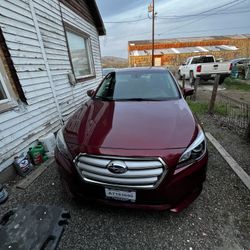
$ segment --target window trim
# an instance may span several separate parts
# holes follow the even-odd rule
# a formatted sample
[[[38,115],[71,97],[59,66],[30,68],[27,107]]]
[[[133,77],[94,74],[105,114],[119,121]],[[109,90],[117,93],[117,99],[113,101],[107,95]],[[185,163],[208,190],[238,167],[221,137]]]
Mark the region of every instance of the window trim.
[[[11,56],[2,31],[1,26],[0,28],[0,55],[1,61],[0,59],[0,64],[2,68],[1,70],[2,72],[2,76],[4,80],[5,85],[6,85],[11,98],[10,103],[10,105],[8,102],[8,106],[17,106],[17,101],[21,101],[26,104],[28,105],[27,100],[21,85],[20,83],[20,79],[19,79]],[[0,108],[0,112],[2,112],[5,108],[6,104],[1,104]]]
[[[5,93],[7,97],[7,98],[0,100],[0,104],[4,104],[12,101],[12,99],[6,84],[3,74],[5,72],[2,72],[2,68],[1,66],[3,65],[0,65],[0,83],[2,86]],[[2,61],[0,58],[1,62],[0,63],[2,63]]]
[[[91,38],[88,34],[74,26],[66,22],[63,22],[64,26],[64,30],[66,41],[67,48],[69,56],[72,72],[73,73],[77,83],[80,82],[91,79],[96,78],[96,75],[94,61],[92,49]],[[67,35],[67,31],[70,32],[71,32],[79,36],[84,39],[85,39],[87,48],[88,59],[90,68],[91,74],[86,75],[82,76],[76,76],[74,70],[72,58]]]

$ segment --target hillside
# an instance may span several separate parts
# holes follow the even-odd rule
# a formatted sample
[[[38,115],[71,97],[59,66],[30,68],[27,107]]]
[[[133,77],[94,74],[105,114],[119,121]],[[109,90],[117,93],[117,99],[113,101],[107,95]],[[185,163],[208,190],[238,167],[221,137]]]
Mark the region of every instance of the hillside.
[[[102,57],[102,64],[103,68],[119,68],[128,67],[128,60],[124,58],[117,57],[111,56],[106,56]]]

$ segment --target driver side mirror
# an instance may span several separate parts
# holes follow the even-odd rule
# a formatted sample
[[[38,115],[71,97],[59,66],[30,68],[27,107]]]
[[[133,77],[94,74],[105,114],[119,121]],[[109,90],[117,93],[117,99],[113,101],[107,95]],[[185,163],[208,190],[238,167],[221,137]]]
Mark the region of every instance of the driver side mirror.
[[[87,94],[89,97],[93,97],[93,96],[95,92],[92,88],[91,90],[87,90]]]
[[[190,96],[194,94],[194,89],[190,88],[184,88],[183,91],[183,95],[185,99],[187,96]]]

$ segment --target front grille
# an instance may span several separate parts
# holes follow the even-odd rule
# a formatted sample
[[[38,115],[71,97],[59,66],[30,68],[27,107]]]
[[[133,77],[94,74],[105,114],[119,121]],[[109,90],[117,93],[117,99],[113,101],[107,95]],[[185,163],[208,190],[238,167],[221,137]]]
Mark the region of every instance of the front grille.
[[[84,181],[97,184],[108,186],[121,187],[139,189],[151,189],[156,188],[164,177],[167,171],[167,167],[161,158],[129,158],[106,156],[98,156],[94,155],[80,154],[74,161],[78,171]],[[110,162],[116,160],[122,161],[127,167],[127,172],[120,174],[110,172],[107,166],[108,166]]]

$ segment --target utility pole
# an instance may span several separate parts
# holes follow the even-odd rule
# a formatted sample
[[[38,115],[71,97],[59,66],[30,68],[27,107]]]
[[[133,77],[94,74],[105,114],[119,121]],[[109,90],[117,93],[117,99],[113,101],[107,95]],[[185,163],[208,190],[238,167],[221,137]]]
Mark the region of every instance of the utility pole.
[[[154,65],[154,36],[155,20],[155,10],[154,6],[155,8],[155,4],[154,1],[156,0],[152,0],[153,2],[152,1],[153,6],[152,19],[152,68]]]
[[[153,68],[154,65],[154,35],[155,31],[154,33],[155,27],[155,0],[152,0],[152,4],[149,5],[148,10],[149,13],[152,12],[152,62],[151,64]]]

